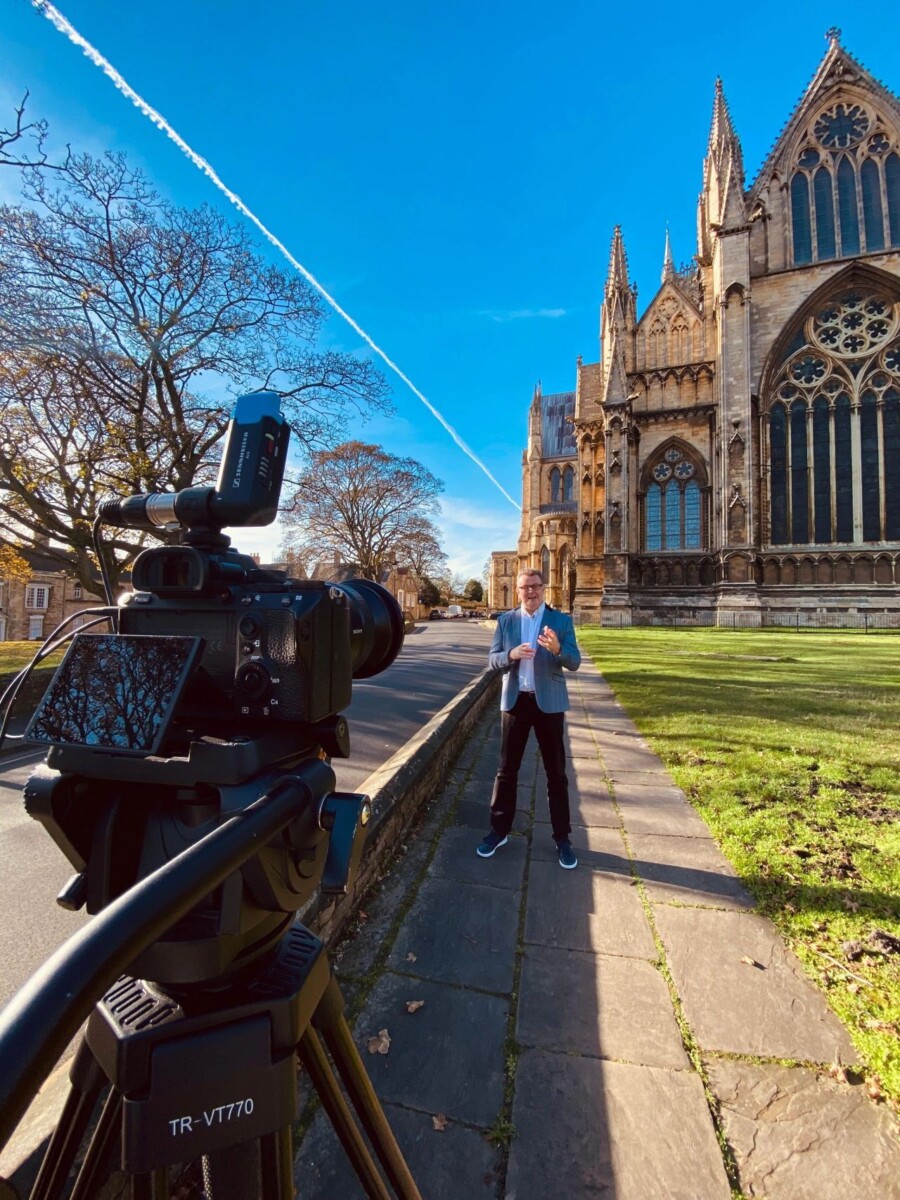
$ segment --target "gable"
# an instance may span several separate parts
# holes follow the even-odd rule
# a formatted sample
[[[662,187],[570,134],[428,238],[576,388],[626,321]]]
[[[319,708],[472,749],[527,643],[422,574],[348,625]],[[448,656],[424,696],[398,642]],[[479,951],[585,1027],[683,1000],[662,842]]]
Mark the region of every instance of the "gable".
[[[835,41],[827,53],[809,86],[785,125],[749,190],[751,202],[775,181],[782,181],[808,142],[838,150],[856,142],[867,142],[880,134],[896,135],[900,127],[900,101]]]

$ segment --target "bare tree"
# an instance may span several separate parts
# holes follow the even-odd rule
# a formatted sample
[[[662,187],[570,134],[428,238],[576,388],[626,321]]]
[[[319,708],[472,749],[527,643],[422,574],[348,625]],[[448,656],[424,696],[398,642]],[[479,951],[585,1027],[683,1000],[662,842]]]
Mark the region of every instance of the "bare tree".
[[[103,496],[175,491],[213,480],[217,445],[224,431],[234,395],[262,389],[279,392],[290,425],[307,448],[331,444],[343,434],[350,419],[389,409],[387,385],[368,360],[316,346],[327,313],[315,291],[298,275],[274,268],[259,255],[247,232],[207,206],[187,211],[164,201],[122,155],[71,156],[51,174],[38,165],[22,170],[24,205],[0,208],[0,536],[45,548],[66,566],[75,560],[78,577],[88,590],[96,587],[89,528]],[[140,539],[120,534],[113,543],[119,569],[130,565]],[[29,128],[20,123],[5,135],[11,145]]]
[[[440,544],[440,532],[430,519],[422,517],[410,519],[405,542],[405,565],[409,565],[420,579],[437,577],[446,569],[447,557]]]
[[[291,511],[283,518],[286,529],[285,549],[294,547],[307,562],[341,560],[355,564],[362,577],[375,580],[391,565],[411,565],[411,549],[424,534],[436,534],[428,519],[437,509],[437,498],[444,485],[416,460],[391,455],[378,446],[350,440],[329,451],[316,451],[298,481]]]
[[[31,166],[51,167],[55,168],[59,165],[50,163],[45,150],[45,141],[47,133],[47,124],[43,121],[26,121],[25,114],[29,93],[27,89],[19,106],[14,109],[15,122],[8,129],[0,127],[0,166],[22,167]]]

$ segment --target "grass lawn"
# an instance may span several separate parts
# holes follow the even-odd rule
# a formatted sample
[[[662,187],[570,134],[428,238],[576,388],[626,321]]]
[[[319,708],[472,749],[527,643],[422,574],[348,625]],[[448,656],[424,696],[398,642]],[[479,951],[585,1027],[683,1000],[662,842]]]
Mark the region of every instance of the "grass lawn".
[[[866,1068],[870,1094],[882,1095],[900,1110],[900,635],[864,633],[583,628],[578,641],[596,663],[620,701],[706,822],[763,913],[774,921],[847,1028]]]
[[[29,663],[42,644],[40,641],[25,641],[23,642],[0,642],[0,678],[13,675]],[[63,653],[61,649],[43,661],[38,669],[58,665]]]

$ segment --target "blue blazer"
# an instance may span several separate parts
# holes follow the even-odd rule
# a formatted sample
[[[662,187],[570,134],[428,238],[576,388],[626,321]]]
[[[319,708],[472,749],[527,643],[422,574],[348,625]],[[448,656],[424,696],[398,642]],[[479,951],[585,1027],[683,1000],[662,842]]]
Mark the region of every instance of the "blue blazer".
[[[545,605],[542,627],[547,624],[556,634],[560,643],[560,655],[556,658],[541,646],[537,645],[534,663],[535,697],[540,710],[551,713],[567,711],[570,707],[563,669],[577,670],[581,661],[572,619],[569,615]],[[519,660],[509,661],[509,651],[522,643],[520,608],[500,614],[489,653],[489,665],[491,669],[504,672],[501,701],[501,711],[510,711],[519,696]]]

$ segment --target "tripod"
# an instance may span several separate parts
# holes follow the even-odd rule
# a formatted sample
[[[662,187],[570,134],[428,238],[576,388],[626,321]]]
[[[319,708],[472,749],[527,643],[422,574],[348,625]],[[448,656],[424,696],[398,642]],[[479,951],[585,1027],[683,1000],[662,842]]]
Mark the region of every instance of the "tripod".
[[[377,1170],[376,1156],[399,1200],[421,1200],[372,1087],[344,1017],[344,1005],[321,941],[284,911],[252,924],[242,953],[230,945],[231,969],[217,976],[210,953],[179,955],[164,936],[216,894],[215,913],[227,906],[228,888],[240,867],[254,865],[257,892],[285,887],[286,868],[268,865],[277,882],[259,883],[259,859],[266,850],[316,867],[304,876],[305,886],[322,876],[338,891],[340,872],[350,871],[361,846],[361,821],[365,798],[332,793],[334,774],[323,761],[309,758],[287,775],[278,771],[262,795],[107,904],[42,969],[9,1004],[0,1023],[0,1144],[6,1141],[44,1076],[90,1011],[86,1034],[70,1071],[71,1089],[30,1200],[61,1199],[102,1092],[111,1085],[71,1193],[73,1200],[94,1200],[108,1171],[117,1138],[131,1200],[168,1200],[167,1167],[202,1156],[209,1200],[286,1200],[293,1196],[291,1124],[296,1115],[295,1056],[303,1063],[368,1198],[390,1200],[391,1194]],[[38,773],[29,806],[74,854],[68,802],[71,781],[55,772]],[[203,982],[149,983],[122,972],[139,963],[168,965],[170,975],[199,970]],[[328,843],[334,842],[338,862],[330,864],[307,844],[310,813]],[[190,946],[221,951],[222,936],[189,940],[196,928],[182,925]],[[118,801],[101,807],[105,833],[119,829]]]

